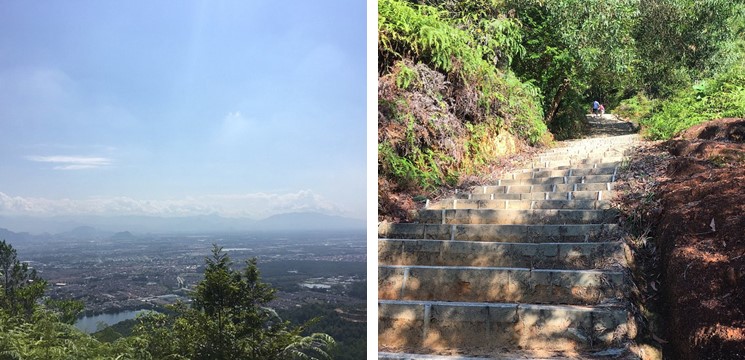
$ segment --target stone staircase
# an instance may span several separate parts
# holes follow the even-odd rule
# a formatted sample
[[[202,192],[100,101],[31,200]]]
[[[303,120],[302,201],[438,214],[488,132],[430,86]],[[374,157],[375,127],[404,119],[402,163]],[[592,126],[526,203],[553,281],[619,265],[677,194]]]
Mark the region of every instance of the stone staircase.
[[[390,359],[440,358],[434,355],[465,356],[480,356],[499,359],[536,358],[555,359],[602,358],[607,355],[631,357],[625,344],[635,336],[635,325],[626,299],[630,290],[626,262],[629,255],[616,221],[617,214],[609,202],[613,195],[613,184],[627,152],[638,139],[627,125],[608,116],[591,119],[593,137],[561,143],[537,157],[523,169],[509,173],[494,185],[478,187],[467,193],[458,193],[452,198],[428,203],[424,210],[419,211],[417,223],[382,223],[379,227],[378,313],[379,358]]]

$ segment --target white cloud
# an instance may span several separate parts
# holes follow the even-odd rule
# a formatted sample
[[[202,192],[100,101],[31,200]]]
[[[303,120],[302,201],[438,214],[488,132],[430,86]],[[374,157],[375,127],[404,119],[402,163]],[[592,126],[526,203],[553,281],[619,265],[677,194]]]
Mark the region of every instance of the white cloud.
[[[144,199],[135,199],[128,197],[97,197],[85,199],[52,199],[11,196],[0,192],[0,215],[23,215],[46,216],[69,215],[98,215],[102,216],[135,215],[173,217],[217,214],[226,217],[246,217],[258,219],[282,213],[309,211],[338,215],[343,215],[338,207],[319,195],[306,189],[291,193],[267,193],[221,194],[160,200]]]
[[[53,169],[58,170],[75,170],[95,168],[108,166],[112,164],[112,160],[105,157],[81,156],[66,156],[54,155],[52,156],[26,156],[26,159],[37,162],[57,164]]]

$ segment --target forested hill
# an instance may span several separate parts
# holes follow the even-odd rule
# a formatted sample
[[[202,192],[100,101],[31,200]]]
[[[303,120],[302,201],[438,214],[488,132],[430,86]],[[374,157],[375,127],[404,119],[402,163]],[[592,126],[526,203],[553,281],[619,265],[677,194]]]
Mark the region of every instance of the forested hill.
[[[402,0],[378,0],[378,161],[379,217],[403,221],[417,201],[455,187],[477,183],[512,154],[560,139],[582,136],[585,116],[595,99],[611,111],[641,123],[648,137],[667,138],[693,124],[722,116],[737,116],[745,107],[743,87],[743,5],[727,1],[657,0],[558,0],[554,1],[520,0],[410,1]]]

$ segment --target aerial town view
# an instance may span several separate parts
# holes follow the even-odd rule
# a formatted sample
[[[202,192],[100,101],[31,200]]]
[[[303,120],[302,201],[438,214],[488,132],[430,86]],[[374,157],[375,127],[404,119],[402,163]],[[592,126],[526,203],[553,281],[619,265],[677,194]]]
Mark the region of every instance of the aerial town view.
[[[209,257],[213,244],[218,244],[237,266],[250,257],[256,257],[262,278],[277,290],[277,297],[268,304],[287,318],[302,317],[304,313],[323,313],[326,321],[334,321],[336,326],[344,330],[332,335],[337,342],[358,355],[364,354],[366,311],[366,247],[364,230],[310,231],[265,231],[213,234],[148,234],[136,235],[128,231],[112,233],[89,227],[79,227],[65,233],[52,235],[33,235],[0,230],[18,252],[18,256],[48,282],[47,295],[53,299],[73,299],[81,301],[85,307],[75,325],[82,331],[110,336],[112,330],[106,328],[113,325],[115,329],[134,325],[136,316],[143,311],[167,311],[168,305],[190,302],[195,286],[204,279],[205,258]]]
[[[271,233],[243,234],[197,235],[160,234],[135,236],[130,233],[117,233],[107,237],[82,237],[77,239],[19,242],[15,247],[23,259],[49,282],[51,297],[82,299],[85,303],[87,313],[103,313],[160,306],[178,301],[188,301],[189,292],[203,277],[205,258],[209,256],[212,244],[219,244],[237,265],[250,257],[256,257],[264,279],[278,289],[282,295],[275,302],[285,308],[308,303],[356,303],[348,294],[356,282],[365,282],[365,240],[363,231],[348,232]]]

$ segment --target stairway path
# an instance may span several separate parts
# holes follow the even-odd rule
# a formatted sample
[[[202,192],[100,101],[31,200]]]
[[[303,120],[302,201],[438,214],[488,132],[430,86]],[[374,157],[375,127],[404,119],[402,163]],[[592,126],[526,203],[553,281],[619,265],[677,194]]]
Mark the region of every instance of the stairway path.
[[[523,168],[506,174],[493,185],[478,187],[450,198],[428,203],[418,214],[417,222],[404,224],[383,223],[379,226],[378,327],[379,359],[392,359],[456,359],[467,356],[501,359],[591,359],[609,356],[631,356],[625,346],[635,335],[635,326],[627,298],[630,290],[627,267],[628,249],[623,243],[616,212],[611,205],[614,183],[625,158],[639,139],[628,124],[607,116],[590,118],[591,137],[563,142],[536,156]]]

